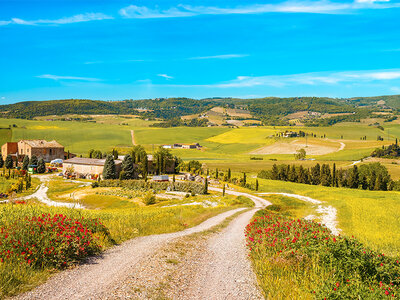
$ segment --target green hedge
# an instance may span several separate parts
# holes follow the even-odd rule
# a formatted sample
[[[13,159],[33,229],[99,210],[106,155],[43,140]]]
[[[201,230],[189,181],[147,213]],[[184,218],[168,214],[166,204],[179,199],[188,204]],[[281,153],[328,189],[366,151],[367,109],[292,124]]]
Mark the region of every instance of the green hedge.
[[[194,182],[174,182],[176,183],[168,182],[158,182],[139,180],[104,180],[99,182],[98,186],[103,187],[121,187],[134,190],[142,190],[146,191],[151,189],[156,191],[163,190],[167,190],[169,186],[171,191],[177,191],[190,193],[203,194],[204,192],[204,187],[202,184]]]

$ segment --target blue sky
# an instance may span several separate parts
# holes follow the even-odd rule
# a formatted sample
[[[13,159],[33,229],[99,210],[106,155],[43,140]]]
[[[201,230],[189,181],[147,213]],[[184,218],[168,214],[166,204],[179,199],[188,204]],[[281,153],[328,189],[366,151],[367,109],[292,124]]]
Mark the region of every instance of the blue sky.
[[[317,1],[238,1],[234,0],[190,1],[115,0],[111,1],[43,0],[0,0],[0,103],[10,103],[19,101],[79,98],[112,100],[183,96],[196,98],[217,97],[314,96],[346,97],[400,94],[400,1],[393,0]]]

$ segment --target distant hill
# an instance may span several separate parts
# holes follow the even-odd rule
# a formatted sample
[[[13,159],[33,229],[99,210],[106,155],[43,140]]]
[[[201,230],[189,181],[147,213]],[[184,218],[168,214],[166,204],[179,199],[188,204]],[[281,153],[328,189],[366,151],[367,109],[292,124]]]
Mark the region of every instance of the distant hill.
[[[3,117],[30,119],[40,116],[75,114],[137,114],[144,118],[158,118],[166,120],[188,115],[194,115],[204,113],[215,107],[238,108],[246,110],[256,119],[268,125],[287,125],[289,121],[287,116],[294,113],[303,111],[312,112],[314,116],[324,114],[324,118],[310,118],[304,121],[309,125],[331,125],[337,122],[346,121],[355,121],[368,116],[373,112],[387,110],[397,111],[400,107],[400,95],[394,96],[368,97],[359,97],[344,99],[308,97],[282,98],[271,97],[252,99],[222,98],[210,98],[198,100],[187,98],[170,98],[135,100],[111,101],[104,101],[81,99],[19,102],[14,104],[0,105],[0,112]]]

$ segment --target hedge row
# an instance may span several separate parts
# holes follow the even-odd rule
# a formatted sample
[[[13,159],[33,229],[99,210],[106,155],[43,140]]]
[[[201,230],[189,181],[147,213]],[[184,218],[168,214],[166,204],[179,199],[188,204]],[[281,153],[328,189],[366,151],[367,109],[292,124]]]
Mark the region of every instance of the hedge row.
[[[157,191],[162,190],[167,190],[169,187],[171,191],[177,191],[189,193],[202,194],[204,193],[204,187],[202,184],[194,182],[158,182],[139,180],[104,180],[99,182],[98,186],[103,187],[121,187],[133,190],[153,190]]]

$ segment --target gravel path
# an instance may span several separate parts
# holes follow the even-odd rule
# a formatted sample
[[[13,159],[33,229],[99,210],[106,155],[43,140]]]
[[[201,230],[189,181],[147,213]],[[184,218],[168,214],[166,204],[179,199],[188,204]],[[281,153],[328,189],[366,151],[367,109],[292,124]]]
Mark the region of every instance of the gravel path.
[[[257,285],[257,281],[249,259],[245,243],[244,228],[250,221],[257,208],[242,214],[231,222],[228,227],[218,234],[212,237],[208,242],[203,252],[201,262],[197,264],[200,267],[196,271],[196,276],[191,284],[183,295],[178,299],[264,299]]]
[[[40,179],[41,183],[40,185],[33,194],[23,197],[22,197],[17,200],[25,200],[32,199],[36,198],[37,200],[50,206],[61,207],[77,208],[81,209],[85,207],[77,203],[65,202],[57,202],[52,200],[48,197],[47,192],[49,188],[47,185],[48,182],[53,175],[42,175],[40,176],[33,176]],[[86,182],[82,182],[82,186],[86,186],[87,184]]]
[[[15,297],[15,299],[102,299],[107,298],[107,293],[112,290],[115,285],[129,275],[134,267],[144,262],[153,254],[173,239],[209,229],[236,213],[246,208],[238,208],[218,215],[209,219],[197,226],[179,232],[141,237],[130,240],[103,253],[102,256],[91,258],[88,262],[73,269],[58,273],[42,285],[30,292]],[[243,236],[244,224],[240,231]]]

